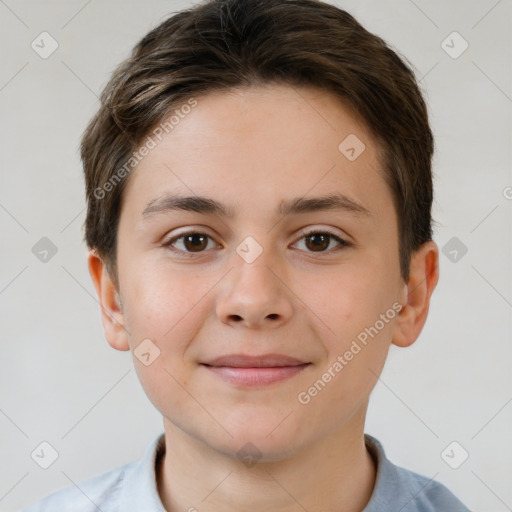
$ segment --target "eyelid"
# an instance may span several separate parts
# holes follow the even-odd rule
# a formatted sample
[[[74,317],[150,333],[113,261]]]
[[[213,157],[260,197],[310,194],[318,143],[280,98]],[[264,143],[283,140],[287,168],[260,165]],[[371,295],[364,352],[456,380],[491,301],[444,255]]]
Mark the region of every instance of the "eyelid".
[[[168,241],[190,234],[204,234],[213,237],[208,233],[211,231],[209,228],[202,226],[197,226],[193,227],[187,226],[183,227],[183,231],[179,231],[180,228],[177,228],[179,232],[175,232],[170,236],[165,237]]]
[[[325,233],[340,238],[344,238],[345,234],[335,232],[332,228],[324,227],[320,227],[316,226],[318,227],[313,227],[303,228],[299,231],[299,235],[302,237],[308,235],[318,233]]]

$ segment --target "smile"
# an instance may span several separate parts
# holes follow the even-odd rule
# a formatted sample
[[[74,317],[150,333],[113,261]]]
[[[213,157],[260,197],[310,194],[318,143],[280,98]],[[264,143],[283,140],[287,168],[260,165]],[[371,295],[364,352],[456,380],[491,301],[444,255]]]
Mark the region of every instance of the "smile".
[[[214,366],[202,365],[207,369],[230,383],[245,386],[259,386],[269,384],[287,379],[297,374],[307,367],[311,363],[305,363],[300,365],[283,367],[268,367],[246,368],[236,367]]]
[[[298,374],[311,364],[291,357],[275,354],[256,356],[250,356],[239,354],[235,354],[217,358],[207,363],[200,363],[204,368],[226,381],[232,384],[242,386],[262,386],[285,380]]]

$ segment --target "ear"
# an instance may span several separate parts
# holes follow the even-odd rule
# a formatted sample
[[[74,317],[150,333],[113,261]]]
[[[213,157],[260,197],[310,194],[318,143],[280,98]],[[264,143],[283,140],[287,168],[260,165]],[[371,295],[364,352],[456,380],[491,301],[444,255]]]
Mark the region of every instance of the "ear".
[[[430,241],[425,243],[412,255],[409,279],[404,288],[404,300],[401,302],[403,306],[397,317],[392,339],[392,344],[402,347],[406,347],[412,345],[420,335],[428,315],[430,299],[439,279],[439,250],[436,242]]]
[[[109,344],[115,349],[123,351],[129,350],[128,333],[125,328],[125,320],[119,293],[107,269],[106,265],[98,255],[95,250],[90,250],[88,257],[88,267],[98,298],[101,308],[101,316],[106,338]]]

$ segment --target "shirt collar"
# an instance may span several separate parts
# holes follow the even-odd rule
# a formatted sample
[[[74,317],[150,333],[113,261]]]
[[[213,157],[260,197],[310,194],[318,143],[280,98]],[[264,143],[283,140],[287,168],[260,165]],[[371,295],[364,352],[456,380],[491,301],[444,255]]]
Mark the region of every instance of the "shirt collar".
[[[364,435],[366,448],[374,460],[376,468],[376,478],[374,488],[369,502],[363,510],[363,512],[379,512],[386,509],[390,506],[390,497],[398,499],[401,494],[399,475],[398,475],[396,466],[389,461],[380,442],[375,438],[367,434]]]
[[[161,433],[153,440],[147,448],[141,460],[133,466],[131,471],[127,472],[122,490],[121,509],[126,512],[139,512],[143,510],[154,512],[166,512],[161,501],[157,487],[156,476],[156,468],[158,460],[165,452],[165,434]],[[397,473],[397,468],[386,458],[384,450],[380,442],[372,436],[365,434],[365,444],[376,465],[376,482],[370,500],[362,512],[379,512],[389,506],[389,496],[399,497],[401,491],[399,475]]]
[[[120,511],[129,512],[138,512],[142,511],[153,512],[166,512],[161,501],[157,488],[156,475],[156,464],[158,460],[165,451],[165,434],[161,433],[156,439],[155,438],[147,448],[141,460],[134,466],[132,471],[127,472],[122,491]]]

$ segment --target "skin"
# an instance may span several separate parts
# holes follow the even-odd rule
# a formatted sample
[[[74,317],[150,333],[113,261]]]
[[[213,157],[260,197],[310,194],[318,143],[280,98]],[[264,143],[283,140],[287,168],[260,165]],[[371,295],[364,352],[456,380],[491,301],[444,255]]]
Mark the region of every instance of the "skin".
[[[391,193],[383,179],[375,143],[369,131],[346,105],[326,91],[275,84],[213,93],[197,98],[198,104],[133,170],[124,193],[118,233],[118,289],[94,250],[89,253],[89,268],[102,308],[102,321],[108,342],[115,349],[133,351],[146,338],[159,348],[161,354],[147,367],[134,356],[134,363],[145,392],[163,416],[167,453],[157,468],[158,490],[167,511],[199,510],[339,511],[361,511],[370,498],[375,482],[375,466],[364,445],[364,422],[370,393],[382,370],[391,343],[406,348],[418,338],[428,315],[430,298],[438,280],[438,246],[433,242],[426,243],[412,256],[410,277],[406,284],[400,277],[397,220]],[[310,363],[303,371],[286,380],[256,388],[241,388],[226,382],[198,363],[229,353],[289,355]],[[403,307],[334,378],[305,405],[298,401],[298,393],[309,389],[360,334],[395,304]],[[169,193],[208,196],[233,208],[234,217],[177,210],[142,217],[148,203]],[[371,216],[359,216],[343,210],[327,210],[284,215],[275,214],[283,199],[320,196],[338,191],[367,207]],[[355,161],[349,161],[337,148],[349,134],[355,134],[367,147]],[[246,237],[251,235],[264,251],[249,264],[235,250]],[[174,240],[175,253],[165,243],[190,229],[209,236],[199,250],[182,239]],[[250,467],[241,461],[236,452],[249,442],[256,446],[262,457]],[[332,234],[353,244],[344,247],[332,238],[322,245],[303,235],[303,230]]]

